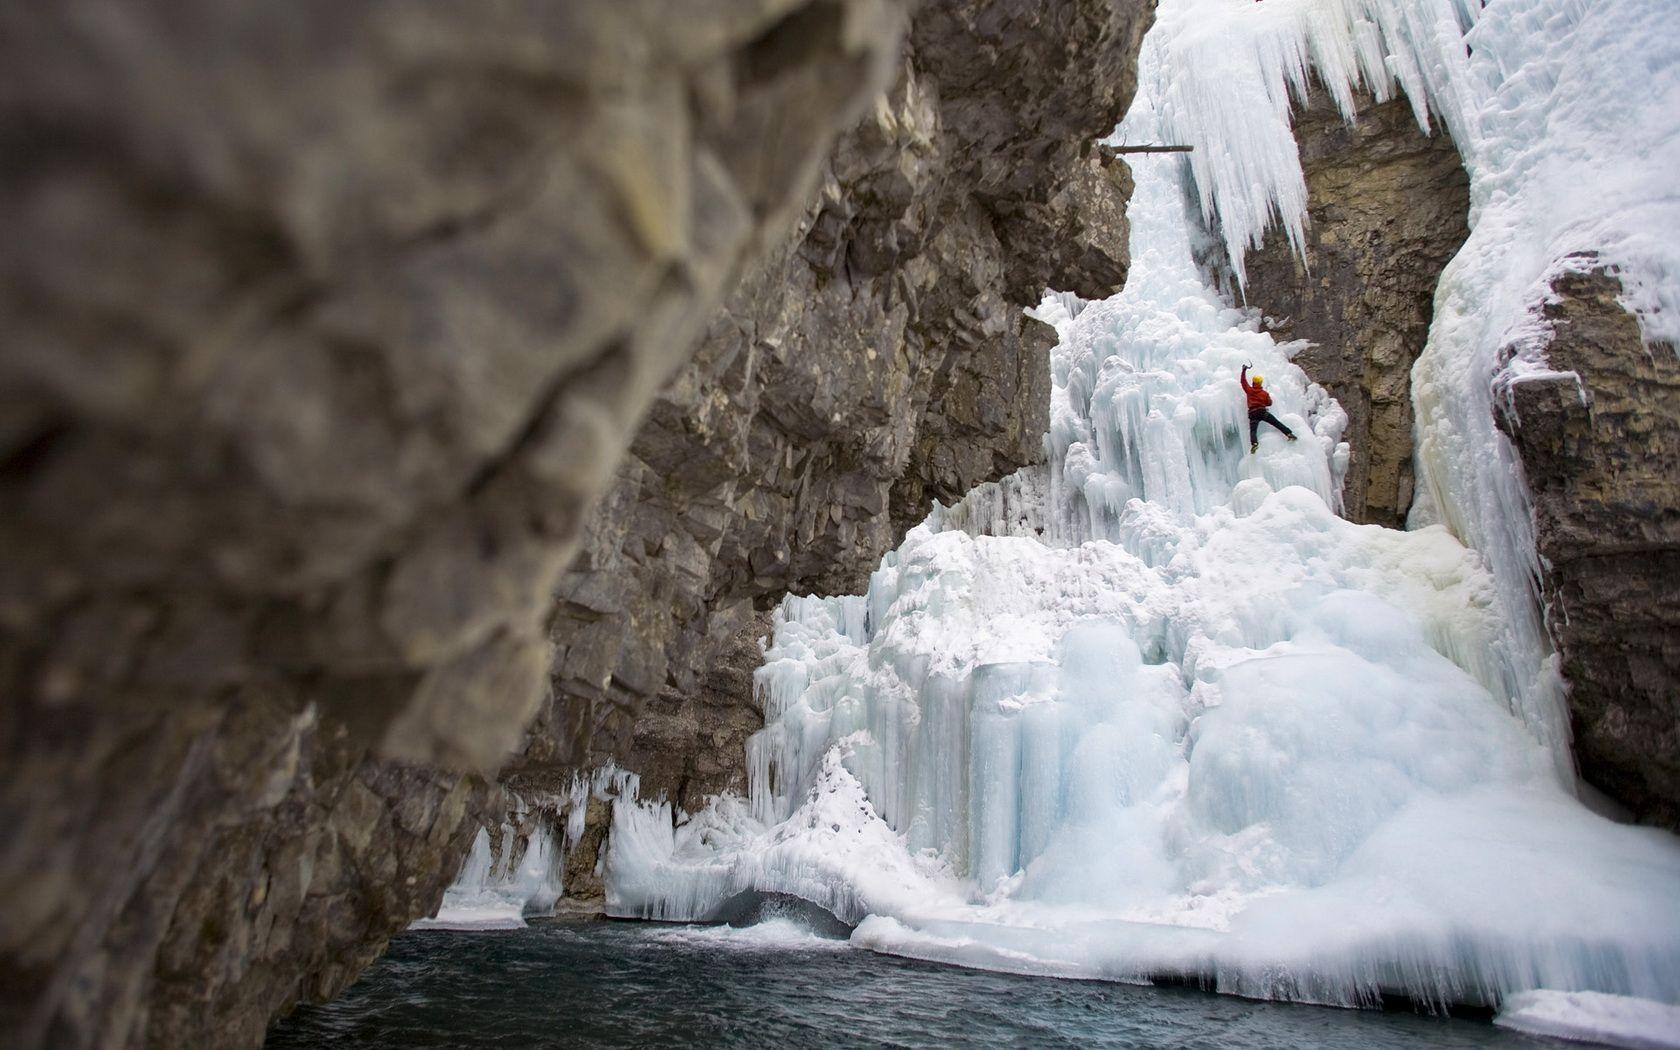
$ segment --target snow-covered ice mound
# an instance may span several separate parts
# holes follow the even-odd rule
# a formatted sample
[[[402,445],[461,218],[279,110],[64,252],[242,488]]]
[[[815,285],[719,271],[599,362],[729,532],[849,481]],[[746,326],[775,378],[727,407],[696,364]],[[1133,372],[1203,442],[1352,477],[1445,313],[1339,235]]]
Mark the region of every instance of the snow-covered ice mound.
[[[917,529],[876,575],[867,598],[788,599],[761,676],[768,727],[753,743],[753,798],[726,800],[675,830],[664,806],[617,807],[609,863],[609,911],[665,919],[705,919],[743,889],[797,894],[857,923],[860,943],[903,954],[1025,972],[1127,979],[1172,972],[1207,976],[1225,991],[1328,1002],[1356,1002],[1389,988],[1440,1001],[1488,1000],[1513,987],[1597,988],[1670,1000],[1680,995],[1680,848],[1663,832],[1618,826],[1587,811],[1554,780],[1550,757],[1507,706],[1428,641],[1486,631],[1488,582],[1474,558],[1438,527],[1409,534],[1346,523],[1303,488],[1269,494],[1246,516],[1222,507],[1196,520],[1161,569],[1103,540],[1061,550],[1026,540]]]

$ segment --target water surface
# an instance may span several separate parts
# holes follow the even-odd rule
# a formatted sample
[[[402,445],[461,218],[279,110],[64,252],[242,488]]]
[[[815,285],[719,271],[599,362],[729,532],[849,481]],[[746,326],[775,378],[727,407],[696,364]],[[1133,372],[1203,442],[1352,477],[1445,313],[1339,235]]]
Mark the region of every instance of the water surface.
[[[876,955],[778,918],[746,929],[580,921],[548,921],[522,930],[469,933],[422,931],[396,937],[389,953],[335,1003],[299,1009],[270,1033],[269,1050],[406,1050],[413,1047],[637,1047],[688,1045],[738,1047],[944,1047],[957,1046],[1263,1048],[1282,1050],[1559,1046],[1503,1031],[1481,1021],[1255,1002],[1195,991],[995,974]]]

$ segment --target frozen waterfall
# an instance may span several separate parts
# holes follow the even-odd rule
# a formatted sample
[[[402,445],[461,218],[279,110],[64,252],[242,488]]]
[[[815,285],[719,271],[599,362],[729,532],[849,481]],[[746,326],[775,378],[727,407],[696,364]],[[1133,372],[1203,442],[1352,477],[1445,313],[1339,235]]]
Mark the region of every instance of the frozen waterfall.
[[[1444,522],[1402,532],[1352,524],[1334,513],[1345,456],[1342,410],[1288,361],[1291,352],[1205,285],[1193,262],[1177,160],[1139,159],[1131,217],[1133,270],[1121,296],[1081,306],[1054,295],[1039,310],[1058,330],[1045,469],[1026,471],[936,512],[880,564],[865,596],[786,599],[757,678],[767,724],[749,745],[750,793],[678,820],[663,801],[616,806],[605,876],[613,915],[705,920],[741,893],[793,893],[857,925],[854,941],[879,950],[1011,971],[1127,980],[1182,973],[1239,994],[1353,1005],[1394,990],[1431,1002],[1492,1001],[1520,989],[1586,990],[1680,1001],[1680,843],[1664,832],[1613,824],[1574,799],[1555,687],[1513,540],[1489,540],[1497,518],[1525,511],[1462,480],[1500,467],[1492,424],[1458,417],[1457,473],[1434,468]],[[1640,17],[1660,4],[1558,5],[1553,21],[1518,17],[1538,2],[1503,0],[1499,38],[1473,6],[1441,0],[1166,0],[1145,48],[1143,86],[1121,134],[1140,142],[1164,133],[1196,143],[1196,183],[1239,253],[1273,214],[1300,223],[1286,101],[1313,66],[1339,100],[1357,78],[1383,93],[1398,88],[1462,137],[1472,168],[1501,147],[1483,124],[1500,75],[1520,69],[1523,37],[1590,23],[1606,9]],[[1250,456],[1237,369],[1247,362],[1264,374],[1297,444],[1266,428]],[[1215,77],[1184,64],[1215,50],[1226,59]],[[1436,358],[1468,353],[1450,332],[1430,343]],[[1464,31],[1482,32],[1475,61],[1465,53]]]

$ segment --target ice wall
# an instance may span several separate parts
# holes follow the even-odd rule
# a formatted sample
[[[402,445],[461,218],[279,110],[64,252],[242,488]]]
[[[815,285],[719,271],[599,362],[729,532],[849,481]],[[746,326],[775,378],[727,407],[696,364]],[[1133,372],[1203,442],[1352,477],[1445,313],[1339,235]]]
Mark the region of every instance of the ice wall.
[[[1053,542],[1076,543],[1095,538],[1121,542],[1120,522],[1131,499],[1149,504],[1153,513],[1187,518],[1226,504],[1237,482],[1255,477],[1275,489],[1300,484],[1334,506],[1349,453],[1339,440],[1347,417],[1328,395],[1288,361],[1290,350],[1259,330],[1258,316],[1237,310],[1205,285],[1192,257],[1174,160],[1146,156],[1136,162],[1137,184],[1127,212],[1132,228],[1133,266],[1121,295],[1086,306],[1073,318],[1063,297],[1048,297],[1036,312],[1057,327],[1060,338],[1052,353],[1052,391],[1047,448],[1051,477],[1049,532]],[[1246,405],[1237,377],[1246,363],[1264,376],[1275,401],[1272,411],[1303,440],[1287,446],[1278,430],[1262,426],[1263,456],[1250,457]],[[1155,109],[1135,109],[1120,130],[1121,137],[1147,141],[1162,136]],[[1145,67],[1166,60],[1154,35],[1146,45]]]
[[[1046,470],[1025,473],[936,511],[883,561],[864,596],[786,599],[756,681],[767,724],[749,745],[749,798],[724,798],[690,818],[661,803],[616,806],[606,873],[611,914],[671,919],[715,917],[742,893],[793,893],[859,925],[853,939],[883,951],[1023,972],[1130,979],[1176,972],[1240,994],[1356,1004],[1395,990],[1432,1002],[1491,1001],[1526,988],[1580,989],[1680,1001],[1680,844],[1664,832],[1618,826],[1583,809],[1560,770],[1523,593],[1441,524],[1404,532],[1351,524],[1333,513],[1344,456],[1341,410],[1287,361],[1290,353],[1202,283],[1192,262],[1176,159],[1147,155],[1134,162],[1132,272],[1122,295],[1099,304],[1049,297],[1039,312],[1058,326]],[[1440,95],[1451,125],[1472,111],[1417,47],[1375,62],[1386,41],[1457,34],[1475,12],[1427,5],[1168,2],[1144,52],[1143,88],[1121,134],[1137,142],[1175,134],[1160,122],[1220,93],[1209,81],[1192,93],[1174,65],[1217,18],[1233,24],[1226,48],[1291,82],[1294,57],[1346,44],[1343,69],[1391,69]],[[1251,456],[1236,371],[1246,362],[1264,374],[1296,443],[1267,428]],[[1376,10],[1372,26],[1322,22]],[[1213,180],[1239,192],[1241,162]],[[1237,134],[1217,113],[1197,125]],[[1287,19],[1306,35],[1285,48]]]

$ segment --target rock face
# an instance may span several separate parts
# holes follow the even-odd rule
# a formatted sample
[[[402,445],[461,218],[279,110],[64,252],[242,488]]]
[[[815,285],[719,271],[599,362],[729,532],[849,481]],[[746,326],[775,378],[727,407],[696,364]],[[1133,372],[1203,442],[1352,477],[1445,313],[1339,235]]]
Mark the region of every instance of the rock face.
[[[552,699],[507,782],[528,797],[560,791],[574,769],[612,764],[641,774],[643,797],[663,794],[687,809],[721,789],[745,790],[745,740],[763,722],[750,685],[771,610],[786,592],[859,592],[879,559],[931,506],[1042,457],[1053,330],[1022,315],[1047,286],[1099,298],[1115,293],[1125,278],[1129,171],[1093,148],[1129,104],[1148,7],[1104,1],[968,0],[927,4],[917,12],[896,82],[831,153],[817,198],[794,235],[749,274],[713,323],[695,358],[661,395],[588,529],[584,553],[558,589]],[[587,893],[604,810],[597,807],[568,894]]]
[[[397,929],[435,906],[493,792],[478,776],[516,748],[545,695],[552,593],[652,396],[686,358],[750,261],[781,247],[807,207],[824,156],[894,73],[905,25],[896,0],[716,0],[683,19],[651,0],[510,4],[68,0],[1,11],[0,323],[0,745],[0,1041],[11,1047],[255,1045],[275,1010],[343,987]],[[670,545],[672,576],[693,567]]]
[[[1413,498],[1411,368],[1426,342],[1439,274],[1467,237],[1468,181],[1456,149],[1443,131],[1424,135],[1404,98],[1378,104],[1368,96],[1361,97],[1356,124],[1348,125],[1328,98],[1315,88],[1307,106],[1296,111],[1294,128],[1308,191],[1307,259],[1304,270],[1282,230],[1273,229],[1261,248],[1246,255],[1247,301],[1273,319],[1272,329],[1279,338],[1311,340],[1315,344],[1294,358],[1310,377],[1327,388],[1348,413],[1352,457],[1344,487],[1344,514],[1355,521],[1402,528]]]
[[[1637,321],[1619,303],[1621,281],[1590,257],[1573,260],[1551,284],[1552,295],[1539,309],[1549,337],[1544,353],[1555,374],[1524,377],[1508,385],[1497,420],[1520,454],[1533,501],[1548,626],[1563,657],[1577,758],[1583,778],[1629,808],[1641,820],[1680,830],[1680,609],[1680,363],[1672,345],[1643,345]]]

